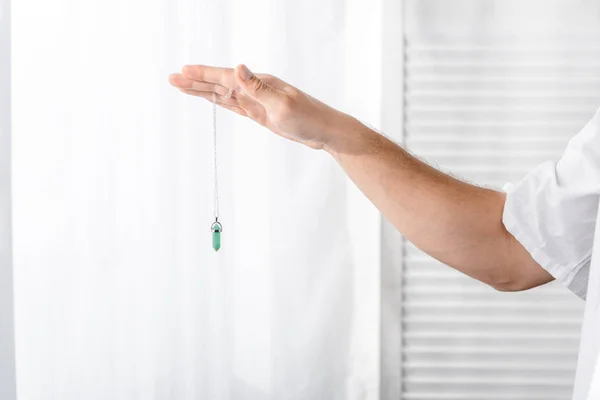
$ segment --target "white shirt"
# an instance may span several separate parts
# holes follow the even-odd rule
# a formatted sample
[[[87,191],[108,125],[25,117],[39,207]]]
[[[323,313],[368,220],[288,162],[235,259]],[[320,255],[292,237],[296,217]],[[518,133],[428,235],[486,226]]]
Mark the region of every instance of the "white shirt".
[[[513,188],[509,188],[503,216],[504,225],[529,252],[535,261],[582,299],[587,299],[582,332],[573,400],[600,400],[600,368],[599,364],[600,326],[600,233],[599,213],[600,199],[600,110],[583,130],[571,139],[559,162],[545,162],[536,168]]]

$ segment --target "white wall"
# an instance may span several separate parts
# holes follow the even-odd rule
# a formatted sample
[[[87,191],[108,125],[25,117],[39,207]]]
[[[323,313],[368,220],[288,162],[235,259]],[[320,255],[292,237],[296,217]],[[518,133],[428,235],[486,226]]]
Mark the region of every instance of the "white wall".
[[[11,400],[16,399],[15,384],[13,319],[13,303],[11,251],[10,196],[10,0],[0,0],[0,400]]]

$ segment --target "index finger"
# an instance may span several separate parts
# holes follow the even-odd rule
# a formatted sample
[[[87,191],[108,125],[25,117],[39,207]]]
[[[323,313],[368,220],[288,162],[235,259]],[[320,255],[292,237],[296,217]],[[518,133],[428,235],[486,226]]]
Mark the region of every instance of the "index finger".
[[[224,68],[200,65],[185,65],[182,69],[182,75],[187,78],[196,81],[217,84],[227,88],[236,89],[237,85],[234,75],[234,70],[230,68]]]

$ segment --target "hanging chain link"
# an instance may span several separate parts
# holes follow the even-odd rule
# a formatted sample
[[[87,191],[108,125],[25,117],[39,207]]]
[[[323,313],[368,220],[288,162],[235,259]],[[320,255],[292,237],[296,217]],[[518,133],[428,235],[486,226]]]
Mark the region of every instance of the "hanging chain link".
[[[213,190],[214,198],[214,211],[215,221],[218,221],[219,211],[218,186],[218,178],[217,155],[217,112],[216,99],[216,95],[213,91],[212,95],[213,111],[213,154],[214,176],[214,186]]]

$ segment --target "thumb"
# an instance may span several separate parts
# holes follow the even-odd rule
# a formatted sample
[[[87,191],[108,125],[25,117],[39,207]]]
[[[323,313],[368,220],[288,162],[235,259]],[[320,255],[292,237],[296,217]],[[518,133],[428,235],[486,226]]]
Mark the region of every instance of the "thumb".
[[[245,65],[242,64],[235,68],[235,77],[238,84],[243,91],[244,92],[262,105],[269,105],[278,99],[278,92],[272,87],[252,73]]]

